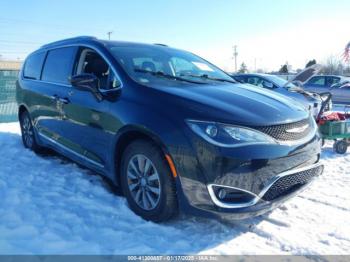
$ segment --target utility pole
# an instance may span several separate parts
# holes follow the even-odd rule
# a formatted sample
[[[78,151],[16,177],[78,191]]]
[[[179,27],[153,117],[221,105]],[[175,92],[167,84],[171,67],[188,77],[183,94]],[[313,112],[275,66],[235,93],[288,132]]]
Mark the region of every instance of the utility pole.
[[[235,72],[237,72],[237,58],[238,54],[237,49],[237,45],[234,45],[233,50],[234,48],[233,56],[235,64]]]
[[[114,31],[109,31],[108,33],[107,31],[108,39],[109,41],[111,39],[111,35],[113,32]]]
[[[254,58],[254,72],[256,72],[257,71],[256,66],[256,58]]]

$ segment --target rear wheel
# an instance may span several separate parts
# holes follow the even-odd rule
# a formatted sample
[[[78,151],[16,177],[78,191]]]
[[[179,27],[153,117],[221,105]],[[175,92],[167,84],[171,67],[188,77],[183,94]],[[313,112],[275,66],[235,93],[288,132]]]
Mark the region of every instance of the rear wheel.
[[[158,222],[166,221],[172,217],[177,213],[178,209],[175,186],[171,173],[164,156],[157,146],[145,140],[139,140],[130,144],[126,149],[122,157],[121,172],[121,182],[123,191],[130,207],[136,214],[147,220]]]
[[[335,142],[334,141],[333,148],[333,149],[336,153],[341,154],[345,154],[347,150],[348,145],[345,139],[341,140],[339,140]]]
[[[24,111],[20,116],[20,126],[21,130],[22,140],[24,147],[25,147],[36,152],[40,151],[41,147],[38,144],[35,137],[34,130],[30,116],[28,112]]]

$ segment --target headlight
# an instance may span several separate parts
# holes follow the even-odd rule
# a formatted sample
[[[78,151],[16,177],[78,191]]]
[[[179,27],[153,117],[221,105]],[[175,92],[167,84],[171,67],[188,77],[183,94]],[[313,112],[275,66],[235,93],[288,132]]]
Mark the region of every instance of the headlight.
[[[244,127],[224,124],[221,123],[192,120],[186,120],[186,122],[191,129],[198,135],[204,139],[208,142],[215,145],[225,147],[234,147],[252,144],[277,144],[277,142],[271,137],[259,131],[252,129]]]

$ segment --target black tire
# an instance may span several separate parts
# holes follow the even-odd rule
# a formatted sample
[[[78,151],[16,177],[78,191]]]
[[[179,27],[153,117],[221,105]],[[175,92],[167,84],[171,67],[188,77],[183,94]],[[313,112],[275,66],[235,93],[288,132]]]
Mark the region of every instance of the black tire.
[[[42,147],[38,145],[35,135],[34,130],[30,116],[28,112],[26,111],[25,111],[20,114],[19,118],[20,126],[21,130],[22,140],[24,147],[29,149],[37,153],[41,151]]]
[[[175,216],[178,212],[178,204],[176,192],[175,182],[171,174],[171,172],[164,155],[158,147],[154,144],[145,140],[138,140],[131,143],[125,150],[122,157],[121,168],[121,184],[123,192],[131,209],[135,213],[145,219],[155,222],[164,222]],[[159,188],[159,195],[153,192],[154,188]],[[154,178],[153,174],[157,174],[157,179]],[[140,163],[143,163],[143,168],[140,168]],[[152,180],[147,180],[153,176]],[[137,157],[141,157],[141,161]],[[139,165],[135,167],[135,163]],[[139,201],[135,200],[139,197]],[[145,203],[145,207],[141,206]]]
[[[339,140],[335,142],[334,141],[333,148],[333,149],[336,153],[341,154],[345,154],[347,152],[347,148],[348,146],[346,140]]]

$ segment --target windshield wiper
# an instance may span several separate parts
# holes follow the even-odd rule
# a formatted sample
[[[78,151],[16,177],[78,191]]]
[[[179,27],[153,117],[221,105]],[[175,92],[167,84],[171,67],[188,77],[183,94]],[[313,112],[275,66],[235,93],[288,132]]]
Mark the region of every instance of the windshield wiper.
[[[200,84],[204,84],[204,83],[196,81],[190,80],[180,77],[167,74],[164,73],[160,71],[152,71],[141,69],[135,69],[134,72],[146,73],[150,74],[154,76],[162,77],[175,80],[188,82],[191,83]]]
[[[237,81],[228,79],[218,78],[210,77],[206,74],[200,75],[185,74],[181,76],[187,76],[194,77],[198,78],[211,80],[215,81],[226,82],[233,83],[237,83]]]

